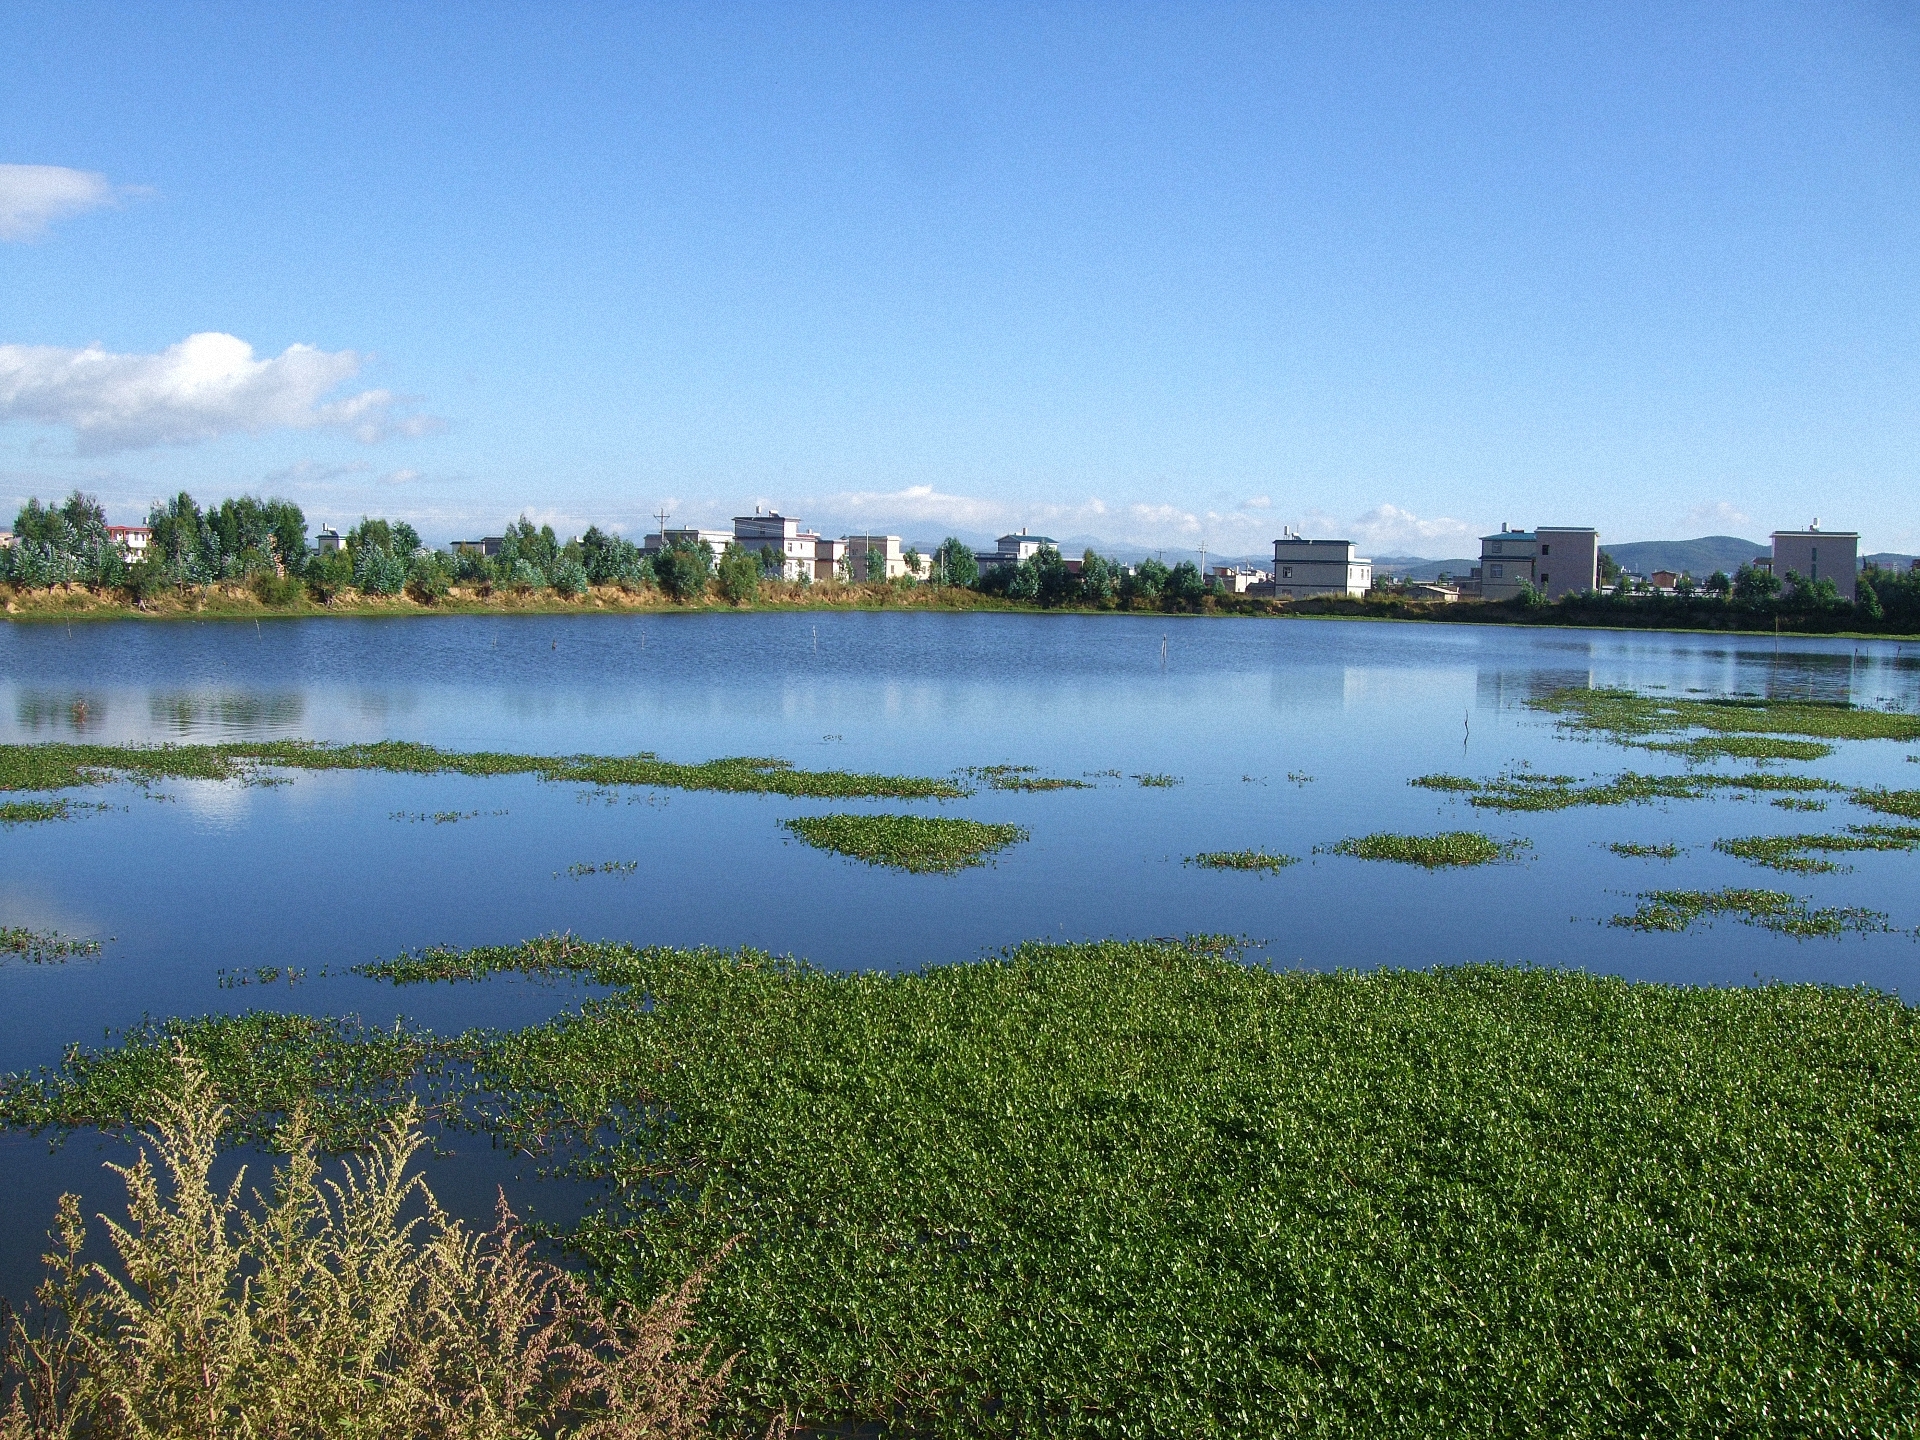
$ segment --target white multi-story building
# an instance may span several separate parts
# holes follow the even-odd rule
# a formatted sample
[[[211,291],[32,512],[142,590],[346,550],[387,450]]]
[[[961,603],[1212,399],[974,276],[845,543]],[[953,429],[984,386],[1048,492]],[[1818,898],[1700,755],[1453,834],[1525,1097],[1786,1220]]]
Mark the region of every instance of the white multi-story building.
[[[802,530],[798,520],[772,512],[763,514],[757,508],[754,515],[734,517],[733,540],[744,548],[760,553],[773,552],[781,558],[781,577],[789,580],[814,579],[819,537],[812,532]]]
[[[129,563],[136,563],[144,558],[151,540],[151,528],[146,526],[107,526],[107,535],[109,542],[117,546]]]
[[[1817,518],[1806,530],[1772,532],[1771,572],[1785,582],[1790,574],[1797,574],[1809,582],[1830,578],[1842,598],[1850,602],[1855,601],[1858,564],[1858,533],[1820,530]]]
[[[726,548],[734,539],[733,531],[692,527],[670,528],[660,533],[649,534],[644,537],[643,552],[654,555],[674,543],[705,543],[710,549],[716,562],[723,554]]]
[[[921,562],[918,568],[910,567],[903,555],[901,536],[893,535],[851,535],[844,537],[854,580],[871,580],[892,579],[911,574],[918,578],[926,573],[925,557],[920,557]]]
[[[1474,576],[1479,579],[1482,598],[1491,601],[1516,599],[1525,586],[1533,585],[1550,600],[1598,588],[1598,532],[1590,527],[1539,527],[1533,532],[1517,531],[1504,524],[1499,533],[1481,537],[1481,564]]]
[[[1246,594],[1255,587],[1267,585],[1273,578],[1272,574],[1253,566],[1238,565],[1212,568],[1207,577],[1210,582],[1217,582],[1230,594]]]
[[[322,526],[315,536],[315,549],[317,554],[324,555],[337,552],[344,548],[344,539],[332,526]]]
[[[1042,549],[1058,549],[1057,542],[1049,537],[1028,534],[1024,529],[1016,534],[1003,535],[999,538],[993,551],[975,552],[976,563],[982,572],[1001,566],[1017,565],[1035,555]]]
[[[1362,598],[1372,586],[1373,561],[1355,556],[1356,543],[1345,540],[1308,540],[1288,530],[1274,542],[1273,594],[1293,598],[1334,595]]]

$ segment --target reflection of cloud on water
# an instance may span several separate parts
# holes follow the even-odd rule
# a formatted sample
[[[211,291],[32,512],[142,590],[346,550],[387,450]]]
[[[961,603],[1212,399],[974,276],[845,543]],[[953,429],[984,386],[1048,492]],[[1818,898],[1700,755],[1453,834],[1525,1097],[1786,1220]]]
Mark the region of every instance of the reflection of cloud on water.
[[[167,781],[164,792],[197,820],[215,829],[237,829],[250,818],[256,796],[261,793],[257,788],[236,782],[196,781]]]
[[[54,931],[68,937],[98,939],[104,942],[108,937],[100,921],[70,907],[70,897],[59,896],[15,882],[0,885],[0,927],[21,927],[40,932]]]

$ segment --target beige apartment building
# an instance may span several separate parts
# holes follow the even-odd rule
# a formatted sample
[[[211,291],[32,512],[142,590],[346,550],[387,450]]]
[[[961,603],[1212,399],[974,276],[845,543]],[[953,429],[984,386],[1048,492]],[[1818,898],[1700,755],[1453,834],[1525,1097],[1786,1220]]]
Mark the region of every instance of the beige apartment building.
[[[1531,532],[1514,530],[1504,524],[1499,533],[1481,537],[1481,564],[1474,574],[1480,583],[1482,597],[1489,601],[1516,599],[1528,584],[1540,589],[1548,600],[1598,589],[1598,531],[1589,527],[1540,527]]]
[[[1855,600],[1858,563],[1858,532],[1820,530],[1817,519],[1806,530],[1776,531],[1772,534],[1772,573],[1784,583],[1791,572],[1811,582],[1824,578],[1832,580],[1840,596],[1851,603]]]

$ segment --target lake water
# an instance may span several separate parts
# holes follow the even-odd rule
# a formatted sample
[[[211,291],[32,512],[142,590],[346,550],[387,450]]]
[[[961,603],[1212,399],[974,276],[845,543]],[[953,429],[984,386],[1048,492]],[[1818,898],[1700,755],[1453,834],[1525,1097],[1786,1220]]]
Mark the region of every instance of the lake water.
[[[397,990],[348,974],[349,966],[424,944],[494,944],[559,930],[639,942],[759,946],[841,969],[963,961],[1025,939],[1237,934],[1268,962],[1322,968],[1506,960],[1697,984],[1816,979],[1915,994],[1920,855],[1859,854],[1845,875],[1784,877],[1712,852],[1715,837],[1832,829],[1865,819],[1839,798],[1818,817],[1733,798],[1539,814],[1487,814],[1406,782],[1432,770],[1487,776],[1520,762],[1560,774],[1684,769],[1676,760],[1561,733],[1527,698],[1569,684],[1811,697],[1920,709],[1920,647],[1890,643],[1409,624],[1142,617],[825,613],[0,626],[0,737],[10,741],[417,740],[452,749],[783,757],[802,767],[938,775],[966,766],[1022,763],[1096,788],[903,804],[581,787],[532,779],[295,772],[289,785],[109,786],[81,796],[111,808],[63,823],[0,828],[0,924],[101,938],[99,957],[56,965],[0,964],[0,1072],[35,1068],[143,1018],[267,1007],[454,1027],[527,1024],[579,999],[578,987],[518,980]],[[792,842],[779,819],[858,808],[952,814],[1029,826],[1032,836],[984,869],[922,877],[872,868]],[[1686,935],[1641,934],[1605,925],[1640,889],[1756,885],[1888,912],[1896,932],[1801,942],[1727,921]],[[17,1292],[60,1187],[93,1179],[98,1146],[0,1137],[0,1291]],[[1311,853],[1348,835],[1455,828],[1532,841],[1520,862],[1449,874]],[[1861,741],[1801,770],[1850,784],[1920,785],[1911,745]],[[1254,847],[1306,858],[1277,876],[1203,871],[1182,863],[1193,852]],[[1619,859],[1603,847],[1624,839],[1687,846],[1675,862]],[[266,964],[305,971],[297,983],[234,985],[235,975]],[[629,873],[569,877],[568,866],[637,862]],[[1141,774],[1177,776],[1174,786],[1142,787]]]

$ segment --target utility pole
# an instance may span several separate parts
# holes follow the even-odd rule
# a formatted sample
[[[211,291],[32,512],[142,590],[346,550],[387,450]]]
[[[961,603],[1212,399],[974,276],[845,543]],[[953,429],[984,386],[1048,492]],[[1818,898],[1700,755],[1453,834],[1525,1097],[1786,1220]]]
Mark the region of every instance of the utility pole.
[[[666,521],[670,518],[670,512],[665,512],[664,507],[654,515],[660,526],[661,542],[664,549],[666,543],[665,538]]]

